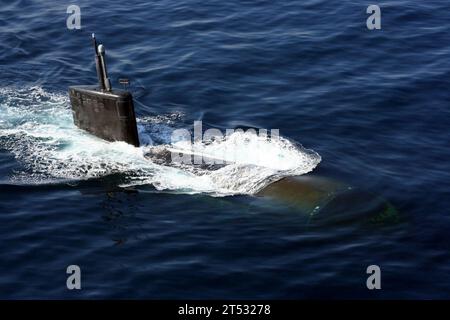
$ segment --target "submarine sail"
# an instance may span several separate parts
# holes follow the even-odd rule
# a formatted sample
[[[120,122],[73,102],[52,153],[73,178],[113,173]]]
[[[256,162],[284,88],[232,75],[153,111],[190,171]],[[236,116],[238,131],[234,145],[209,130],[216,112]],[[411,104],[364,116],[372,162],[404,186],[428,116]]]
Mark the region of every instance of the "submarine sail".
[[[95,53],[96,70],[99,83],[98,85],[81,85],[69,87],[69,94],[73,115],[75,125],[80,128],[102,139],[113,142],[116,141],[123,141],[139,148],[139,140],[133,101],[132,94],[128,91],[112,89],[111,83],[107,73],[104,45],[98,45],[94,34],[92,36]]]

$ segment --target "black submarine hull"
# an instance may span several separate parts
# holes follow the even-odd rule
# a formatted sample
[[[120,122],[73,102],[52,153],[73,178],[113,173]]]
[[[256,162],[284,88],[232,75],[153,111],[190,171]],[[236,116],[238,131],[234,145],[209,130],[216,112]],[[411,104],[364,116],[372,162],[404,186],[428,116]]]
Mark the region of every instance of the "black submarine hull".
[[[76,126],[98,137],[108,141],[123,141],[134,146],[139,147],[139,141],[133,102],[132,96],[129,92],[120,90],[106,91],[99,91],[96,86],[90,86],[75,86],[69,87],[69,95],[72,108],[74,122]]]
[[[73,86],[69,88],[69,94],[73,115],[74,122],[77,127],[107,141],[122,141],[139,148],[139,141],[132,95],[129,91],[113,90],[106,70],[105,49],[103,45],[98,46],[94,33],[92,37],[95,54],[95,59],[98,81],[98,86],[92,85]],[[351,192],[346,185],[329,179],[310,176],[301,176],[297,177],[287,177],[272,183],[261,190],[257,195],[262,197],[289,204],[309,216],[314,216],[318,212],[330,207],[341,217],[343,212],[349,211],[340,205],[351,202],[354,206],[359,203],[363,208],[370,207],[374,222],[384,221],[388,218],[397,217],[397,212],[391,204],[378,197],[368,194]],[[177,150],[167,149],[161,152],[151,153],[145,155],[153,162],[164,165],[174,165],[171,161],[171,152],[178,152]],[[206,165],[213,169],[215,165]]]

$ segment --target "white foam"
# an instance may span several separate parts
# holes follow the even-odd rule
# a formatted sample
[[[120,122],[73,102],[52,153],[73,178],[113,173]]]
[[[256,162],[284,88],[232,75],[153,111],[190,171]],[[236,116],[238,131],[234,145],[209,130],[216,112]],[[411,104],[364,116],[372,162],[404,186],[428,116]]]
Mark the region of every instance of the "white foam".
[[[122,142],[109,143],[86,133],[74,126],[67,96],[63,94],[47,92],[40,87],[20,88],[7,87],[0,89],[0,147],[7,149],[21,162],[30,178],[29,183],[36,183],[36,176],[45,181],[52,179],[81,180],[101,177],[116,173],[123,174],[123,185],[152,185],[159,190],[172,190],[185,193],[206,193],[217,196],[255,193],[272,181],[288,175],[301,175],[314,169],[320,161],[320,156],[316,153],[302,148],[283,138],[270,141],[249,132],[236,132],[224,139],[207,144],[197,143],[192,146],[183,141],[170,145],[170,133],[180,126],[179,114],[138,119],[139,130],[142,142],[147,143],[143,147],[137,148]],[[219,169],[186,165],[175,166],[150,160],[145,154],[149,152],[159,152],[168,148],[177,148],[230,162]]]

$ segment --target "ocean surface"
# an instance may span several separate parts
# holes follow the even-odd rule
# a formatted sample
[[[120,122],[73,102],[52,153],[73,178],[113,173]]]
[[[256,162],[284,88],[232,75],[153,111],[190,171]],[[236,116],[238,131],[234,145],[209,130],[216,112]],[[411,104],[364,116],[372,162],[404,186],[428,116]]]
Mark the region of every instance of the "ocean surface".
[[[153,298],[296,299],[307,298],[404,298],[425,299],[450,298],[450,106],[450,3],[446,1],[319,1],[248,1],[144,0],[108,1],[1,0],[0,9],[0,299]],[[105,46],[112,87],[119,88],[118,78],[130,78],[142,146],[137,149],[122,142],[107,143],[74,127],[67,92],[70,85],[97,83],[90,35],[93,31]],[[219,166],[174,165],[159,155],[174,146],[171,135],[175,129],[192,130],[195,121],[202,121],[203,129],[279,129],[281,139],[264,139],[246,130],[209,143],[199,143],[197,149],[219,159],[232,154],[235,161]],[[366,8],[373,3],[381,7],[381,30],[368,30]],[[67,266],[80,266],[82,290],[67,290]],[[381,269],[381,290],[368,290],[366,268],[375,264]],[[69,30],[66,25],[70,3],[81,8],[81,30]],[[270,183],[294,176],[305,185],[298,189]]]

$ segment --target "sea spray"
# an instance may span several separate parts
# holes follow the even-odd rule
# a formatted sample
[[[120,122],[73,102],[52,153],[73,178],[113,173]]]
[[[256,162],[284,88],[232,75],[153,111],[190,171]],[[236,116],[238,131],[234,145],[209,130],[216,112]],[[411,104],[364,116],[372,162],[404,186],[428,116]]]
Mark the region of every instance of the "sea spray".
[[[304,174],[313,170],[321,160],[319,155],[311,150],[307,150],[283,137],[273,141],[262,138],[250,132],[237,132],[211,143],[197,143],[192,145],[192,151],[202,153],[212,157],[224,160],[224,166],[214,168],[191,165],[177,165],[168,160],[158,161],[147,154],[164,154],[171,148],[183,149],[187,146],[183,141],[173,144],[169,141],[172,131],[180,127],[179,116],[159,116],[137,119],[141,138],[146,144],[139,148],[120,142],[106,142],[79,129],[74,126],[68,99],[65,93],[49,92],[38,86],[22,88],[6,87],[0,89],[0,147],[11,152],[22,165],[27,174],[33,177],[32,182],[54,179],[58,181],[91,179],[116,174],[122,175],[123,181],[122,186],[152,185],[159,190],[168,190],[186,193],[207,193],[214,196],[220,196],[240,194],[254,194],[270,183],[283,177]],[[24,179],[20,183],[27,183],[27,175],[16,173]]]

